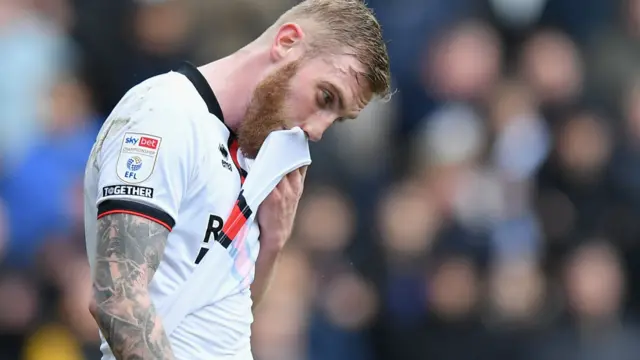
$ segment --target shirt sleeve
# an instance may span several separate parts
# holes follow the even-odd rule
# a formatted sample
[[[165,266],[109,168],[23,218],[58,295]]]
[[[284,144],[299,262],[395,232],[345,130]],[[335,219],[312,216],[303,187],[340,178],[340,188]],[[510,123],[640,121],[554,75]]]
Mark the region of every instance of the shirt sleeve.
[[[142,103],[133,114],[127,115],[127,123],[120,129],[106,135],[97,159],[98,175],[98,219],[110,214],[119,213],[134,214],[155,221],[171,231],[175,224],[179,208],[188,188],[192,166],[193,144],[188,139],[190,123],[187,112],[182,112],[171,109],[165,104],[150,104]]]

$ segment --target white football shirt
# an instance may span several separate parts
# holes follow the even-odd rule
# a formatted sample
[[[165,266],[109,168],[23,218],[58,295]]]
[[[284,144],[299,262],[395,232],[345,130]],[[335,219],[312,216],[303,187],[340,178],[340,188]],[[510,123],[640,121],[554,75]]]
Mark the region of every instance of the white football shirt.
[[[177,71],[156,76],[132,88],[116,106],[101,129],[87,165],[85,177],[85,226],[87,250],[90,264],[93,270],[96,247],[96,221],[100,217],[116,213],[136,214],[159,223],[170,231],[163,258],[149,286],[152,301],[159,310],[193,272],[207,252],[218,251],[233,257],[232,266],[222,266],[213,276],[224,280],[223,293],[215,297],[222,300],[193,299],[206,305],[186,317],[169,337],[177,359],[250,359],[250,337],[253,318],[249,285],[253,280],[259,245],[257,235],[248,238],[240,249],[232,255],[218,240],[224,221],[231,212],[247,173],[234,134],[225,126],[219,105],[206,80],[194,66],[186,64]],[[104,360],[115,359],[104,338],[101,347]]]

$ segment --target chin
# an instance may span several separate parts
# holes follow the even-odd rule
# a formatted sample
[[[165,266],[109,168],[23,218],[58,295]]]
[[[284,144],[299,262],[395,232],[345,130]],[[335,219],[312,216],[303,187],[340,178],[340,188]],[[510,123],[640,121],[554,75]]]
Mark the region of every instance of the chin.
[[[252,151],[248,152],[248,151],[241,150],[244,157],[251,160],[255,160],[256,156],[257,158],[257,154],[259,150],[259,149],[256,151]]]

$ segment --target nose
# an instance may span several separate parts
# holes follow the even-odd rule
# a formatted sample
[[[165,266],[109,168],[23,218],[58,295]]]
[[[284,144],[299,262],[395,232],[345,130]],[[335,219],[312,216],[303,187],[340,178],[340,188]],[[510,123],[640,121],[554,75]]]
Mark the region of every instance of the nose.
[[[321,140],[325,131],[329,128],[333,121],[331,117],[322,117],[320,118],[311,119],[302,126],[302,130],[306,133],[310,141],[317,142]]]
[[[310,141],[315,142],[316,142],[320,141],[323,135],[323,132],[314,130],[303,129],[307,135]]]

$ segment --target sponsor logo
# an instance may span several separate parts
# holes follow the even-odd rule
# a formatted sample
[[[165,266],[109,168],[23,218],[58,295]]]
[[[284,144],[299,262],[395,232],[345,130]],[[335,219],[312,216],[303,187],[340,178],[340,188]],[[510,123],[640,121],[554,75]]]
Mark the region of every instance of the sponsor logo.
[[[217,241],[220,239],[221,233],[220,233],[224,226],[224,222],[222,217],[210,213],[207,226],[200,250],[199,251],[194,264],[199,264],[208,251],[212,243],[211,239],[212,240]]]
[[[156,150],[158,146],[158,140],[153,138],[142,136],[139,141],[139,146],[151,149]]]
[[[136,137],[127,137],[125,140],[125,144],[130,145],[136,145],[138,143],[139,139]]]
[[[228,159],[229,153],[223,144],[220,144],[219,146],[219,150],[224,158],[227,159]]]
[[[139,186],[129,185],[112,185],[103,187],[103,197],[115,196],[119,195],[130,196],[135,196],[147,198],[153,198],[153,194],[154,190],[152,188]]]
[[[222,166],[229,171],[233,172],[232,167],[232,165],[228,162],[224,160],[221,160]]]
[[[151,149],[156,150],[159,144],[159,138],[147,136],[137,135],[139,136],[131,135],[125,138],[125,145],[130,145],[143,147]]]
[[[117,174],[120,179],[129,184],[135,184],[143,182],[149,178],[153,172],[157,160],[159,149],[161,145],[161,138],[147,134],[133,133],[125,133],[117,164]]]

